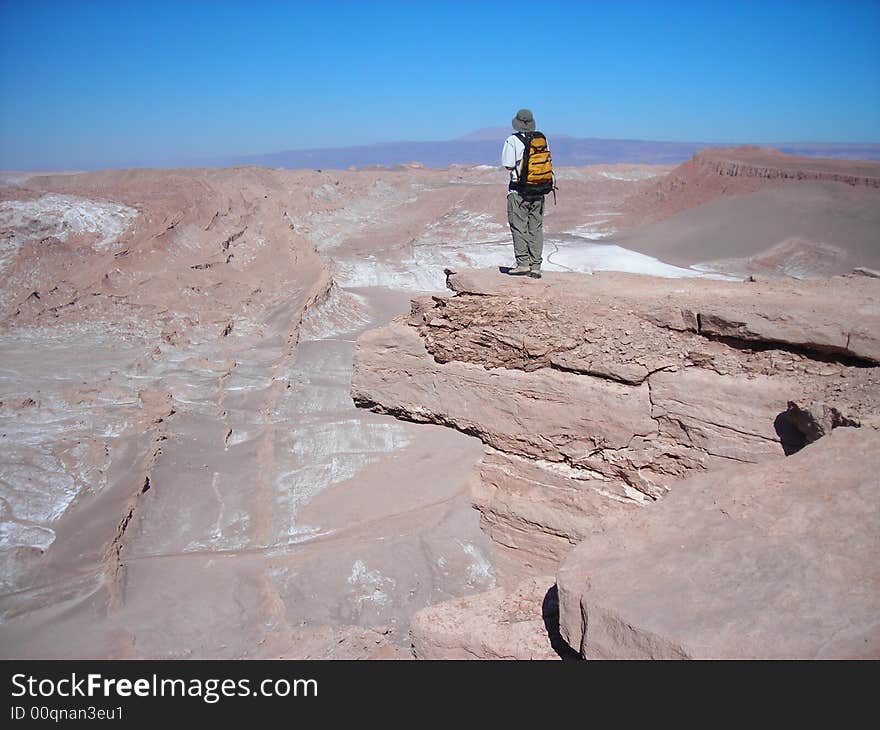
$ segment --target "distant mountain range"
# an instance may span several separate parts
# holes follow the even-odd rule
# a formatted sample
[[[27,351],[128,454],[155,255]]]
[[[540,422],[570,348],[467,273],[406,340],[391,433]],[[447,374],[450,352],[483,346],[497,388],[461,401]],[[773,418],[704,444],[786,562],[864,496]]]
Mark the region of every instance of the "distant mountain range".
[[[499,165],[502,142],[512,131],[505,128],[479,130],[454,140],[415,142],[396,142],[335,148],[281,151],[272,153],[231,157],[209,162],[208,166],[254,165],[277,168],[345,169],[351,167],[388,167],[415,162],[434,168],[443,168],[453,164],[473,165],[480,164]],[[673,142],[617,139],[579,138],[547,132],[554,162],[558,166],[576,166],[596,164],[631,163],[674,165],[689,159],[698,151],[705,148],[734,146],[739,143]],[[788,154],[849,159],[880,160],[880,144],[824,143],[805,142],[768,145]]]
[[[254,165],[271,168],[308,169],[389,168],[413,162],[432,168],[445,168],[451,165],[499,165],[502,142],[513,131],[508,128],[485,128],[456,139],[439,141],[393,142],[332,148],[286,150],[272,153],[202,158],[172,158],[84,163],[73,166],[80,171],[129,168],[211,168]],[[740,142],[719,143],[654,141],[625,139],[579,138],[547,131],[555,166],[577,166],[618,163],[676,165],[688,160],[698,151],[705,148],[739,146]],[[804,156],[880,161],[880,143],[803,143],[766,144],[785,153]],[[66,168],[60,166],[42,166],[28,169],[58,171]]]

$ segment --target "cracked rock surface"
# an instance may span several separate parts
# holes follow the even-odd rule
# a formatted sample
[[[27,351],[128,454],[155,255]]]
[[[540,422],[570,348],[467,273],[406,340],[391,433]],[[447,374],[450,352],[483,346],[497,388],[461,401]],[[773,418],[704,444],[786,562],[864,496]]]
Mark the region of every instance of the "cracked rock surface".
[[[571,548],[589,535],[601,535],[617,520],[669,493],[685,477],[742,464],[780,462],[813,439],[790,404],[821,414],[823,407],[835,410],[838,424],[877,425],[880,376],[875,366],[880,358],[880,285],[869,277],[837,277],[820,282],[783,281],[731,282],[659,279],[608,272],[587,276],[550,273],[541,280],[512,280],[492,270],[449,272],[448,283],[457,296],[415,299],[411,316],[363,334],[358,343],[352,392],[357,404],[412,421],[441,424],[480,438],[487,448],[472,490],[483,526],[509,560],[508,578],[552,570]]]

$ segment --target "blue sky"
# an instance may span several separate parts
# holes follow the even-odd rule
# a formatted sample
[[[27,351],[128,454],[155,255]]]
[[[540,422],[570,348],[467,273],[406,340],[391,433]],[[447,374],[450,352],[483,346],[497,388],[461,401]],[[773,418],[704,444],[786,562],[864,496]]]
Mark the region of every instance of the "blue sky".
[[[682,141],[780,142],[785,141],[880,142],[880,0],[795,0],[575,2],[345,2],[341,0],[214,2],[0,0],[0,168],[68,167],[199,158],[389,141],[450,139],[484,127],[506,127],[518,107],[532,107],[540,127],[552,134]]]

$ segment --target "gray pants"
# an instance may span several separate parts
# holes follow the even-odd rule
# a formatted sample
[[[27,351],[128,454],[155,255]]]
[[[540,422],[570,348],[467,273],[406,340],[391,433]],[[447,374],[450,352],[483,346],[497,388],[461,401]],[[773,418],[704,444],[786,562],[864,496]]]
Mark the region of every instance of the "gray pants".
[[[517,266],[526,266],[534,270],[540,270],[542,261],[544,197],[534,200],[526,200],[518,192],[510,192],[507,197],[508,219],[512,235],[515,258]]]

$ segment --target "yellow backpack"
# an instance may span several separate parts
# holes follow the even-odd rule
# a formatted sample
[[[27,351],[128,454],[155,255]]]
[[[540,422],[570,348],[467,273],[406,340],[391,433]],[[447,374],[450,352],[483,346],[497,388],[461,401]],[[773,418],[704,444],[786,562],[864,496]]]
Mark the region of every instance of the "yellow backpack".
[[[545,135],[538,131],[533,132],[522,132],[515,134],[523,143],[525,148],[516,189],[524,198],[539,198],[553,191],[555,196],[556,187],[551,155]]]

